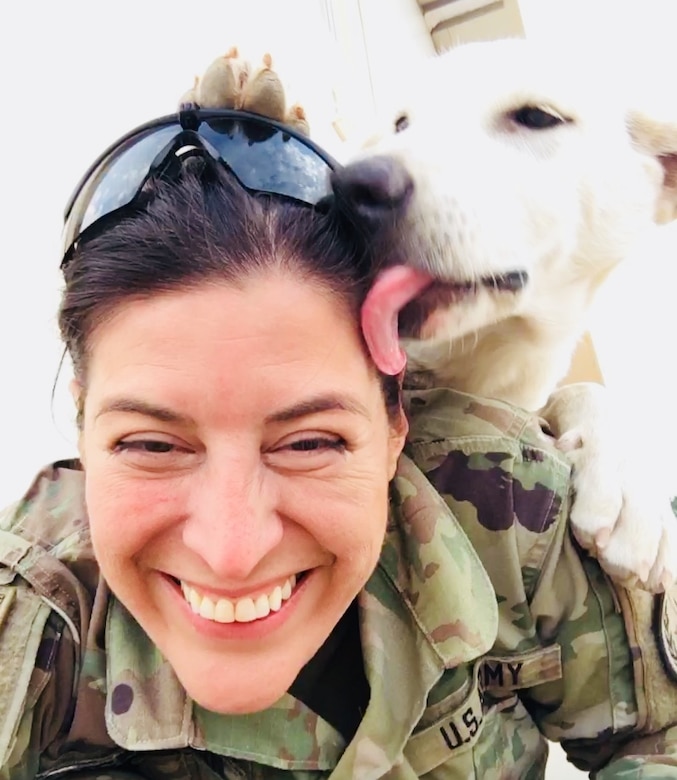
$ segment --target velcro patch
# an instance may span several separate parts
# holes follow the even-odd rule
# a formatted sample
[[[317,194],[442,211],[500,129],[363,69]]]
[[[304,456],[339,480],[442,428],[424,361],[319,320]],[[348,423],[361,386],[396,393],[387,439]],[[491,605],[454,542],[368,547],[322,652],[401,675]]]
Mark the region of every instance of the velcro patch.
[[[506,656],[485,656],[482,660],[480,666],[480,683],[484,689],[495,695],[506,695],[516,690],[530,688],[537,685],[561,679],[562,671],[561,648],[559,644],[555,644],[525,653]]]
[[[674,589],[661,595],[658,599],[656,617],[656,624],[660,654],[668,675],[677,683],[677,595]]]
[[[484,710],[479,679],[480,664],[476,664],[470,689],[463,702],[452,711],[445,714],[430,726],[411,736],[404,750],[405,757],[418,777],[426,775],[449,760],[452,753],[456,756],[472,749],[479,740],[484,720]]]

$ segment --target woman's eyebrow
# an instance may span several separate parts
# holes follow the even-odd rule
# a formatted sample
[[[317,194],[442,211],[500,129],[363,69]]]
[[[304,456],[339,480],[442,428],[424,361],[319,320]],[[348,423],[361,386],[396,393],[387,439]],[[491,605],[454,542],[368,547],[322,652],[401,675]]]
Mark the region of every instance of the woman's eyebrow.
[[[314,414],[330,411],[345,411],[363,416],[368,419],[372,418],[368,408],[355,398],[349,395],[336,393],[330,393],[317,396],[300,402],[271,414],[264,419],[266,423],[277,423],[290,421]],[[182,414],[168,408],[130,397],[118,397],[105,402],[96,415],[95,419],[112,412],[139,414],[155,419],[161,422],[177,424],[185,426],[194,425],[194,420],[190,416]]]
[[[348,395],[336,393],[330,393],[317,396],[300,402],[266,417],[266,423],[286,422],[307,416],[327,411],[345,411],[363,416],[370,420],[371,415],[367,407],[354,397]]]
[[[116,412],[139,414],[167,423],[174,423],[186,426],[194,424],[194,420],[189,416],[178,413],[168,408],[149,403],[140,399],[128,397],[118,397],[105,402],[96,415],[95,420],[107,413]]]

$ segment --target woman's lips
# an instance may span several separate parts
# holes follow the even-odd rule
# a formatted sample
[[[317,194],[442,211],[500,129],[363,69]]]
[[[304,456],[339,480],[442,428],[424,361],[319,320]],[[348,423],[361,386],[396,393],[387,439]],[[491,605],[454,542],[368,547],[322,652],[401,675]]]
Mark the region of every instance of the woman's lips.
[[[168,575],[161,575],[161,579],[172,591],[172,602],[178,599],[182,607],[181,611],[197,631],[207,637],[218,639],[245,640],[260,639],[281,627],[289,618],[294,611],[299,599],[313,577],[314,571],[310,570],[298,576],[286,599],[280,599],[280,605],[275,610],[269,610],[268,614],[259,616],[242,614],[238,616],[232,615],[224,622],[218,619],[216,613],[217,605],[214,605],[214,615],[210,608],[205,615],[200,614],[202,603],[191,603],[190,592],[187,594],[179,581]],[[236,604],[234,610],[238,609]]]

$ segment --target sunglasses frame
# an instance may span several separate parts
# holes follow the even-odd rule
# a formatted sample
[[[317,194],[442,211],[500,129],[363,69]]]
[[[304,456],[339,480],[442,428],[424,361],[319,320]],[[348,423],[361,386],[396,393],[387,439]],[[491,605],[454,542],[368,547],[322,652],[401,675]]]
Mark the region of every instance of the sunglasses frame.
[[[152,131],[176,126],[177,131],[176,136],[170,140],[164,150],[148,162],[148,172],[144,175],[134,196],[127,203],[117,207],[122,208],[133,204],[143,184],[161,162],[160,157],[168,155],[177,138],[186,131],[194,133],[200,138],[199,128],[202,124],[218,120],[228,120],[258,125],[263,129],[276,131],[293,139],[307,149],[324,163],[329,171],[334,171],[341,166],[332,156],[309,138],[288,125],[252,112],[233,109],[203,109],[189,108],[148,121],[136,127],[123,135],[105,149],[88,168],[71,193],[64,210],[64,230],[73,215],[73,209],[80,195],[102,164],[111,158],[137,136],[142,139],[152,136]],[[95,225],[118,209],[116,208],[98,217],[83,230],[78,231],[63,251],[62,268],[66,264],[74,247],[82,235]],[[265,193],[293,200],[311,206],[316,206],[319,201],[314,202],[264,189],[253,188],[243,184],[234,172],[235,177],[243,188],[251,192]],[[218,153],[206,139],[202,139],[203,147],[212,158],[228,166],[228,161]],[[90,196],[80,209],[84,213],[92,201]],[[212,149],[219,155],[215,159]]]

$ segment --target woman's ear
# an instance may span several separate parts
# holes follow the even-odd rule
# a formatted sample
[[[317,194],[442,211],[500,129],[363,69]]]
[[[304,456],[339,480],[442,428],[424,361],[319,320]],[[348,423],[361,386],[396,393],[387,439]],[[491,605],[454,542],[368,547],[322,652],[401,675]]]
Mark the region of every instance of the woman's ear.
[[[394,477],[397,467],[398,460],[404,446],[409,428],[407,419],[403,409],[400,407],[396,416],[391,413],[388,459],[389,480]]]
[[[76,408],[76,419],[78,431],[78,440],[77,444],[80,459],[84,466],[83,428],[84,391],[82,385],[77,379],[73,378],[68,386]]]
[[[82,405],[84,400],[83,395],[83,389],[80,381],[73,377],[69,384],[69,389],[78,414],[78,421],[80,420]]]

